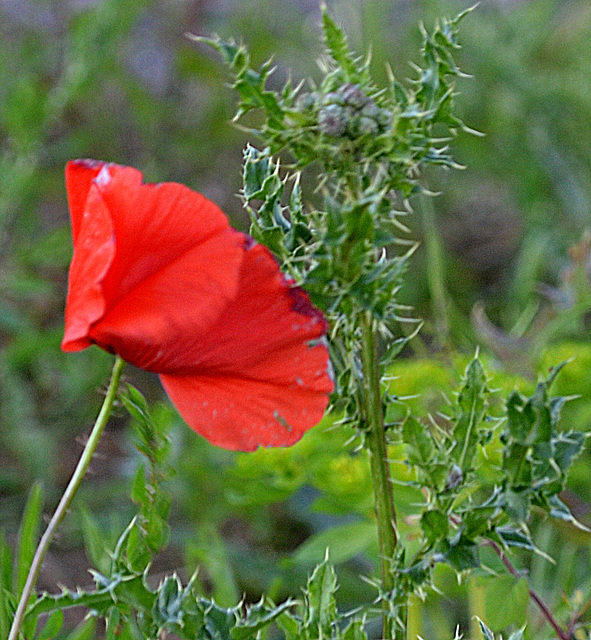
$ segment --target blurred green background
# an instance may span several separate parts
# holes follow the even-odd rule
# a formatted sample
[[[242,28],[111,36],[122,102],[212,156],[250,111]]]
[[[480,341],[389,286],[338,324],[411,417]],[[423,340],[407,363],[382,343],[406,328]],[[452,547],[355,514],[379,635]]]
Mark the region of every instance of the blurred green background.
[[[289,77],[317,76],[316,58],[322,53],[317,0],[0,0],[0,520],[7,539],[14,539],[26,495],[35,480],[42,480],[49,512],[68,479],[99,406],[112,358],[95,348],[73,355],[60,353],[67,268],[72,251],[62,171],[67,160],[86,156],[141,168],[147,181],[176,180],[202,192],[223,207],[237,227],[247,231],[248,222],[237,197],[245,137],[230,124],[235,103],[221,63],[208,49],[190,43],[185,32],[244,40],[257,64],[275,56],[277,88]],[[410,236],[421,242],[402,296],[427,323],[408,358],[398,363],[396,394],[424,394],[411,407],[420,417],[438,410],[457,385],[467,358],[480,345],[497,388],[530,388],[539,371],[574,356],[559,380],[557,392],[582,396],[567,407],[567,426],[588,431],[591,417],[591,348],[589,344],[591,189],[591,4],[586,0],[485,0],[461,25],[460,67],[474,78],[459,81],[457,101],[460,118],[485,136],[460,135],[452,144],[465,171],[427,175],[429,187],[442,195],[415,200]],[[242,593],[255,600],[264,589],[277,599],[296,594],[328,542],[339,565],[342,607],[372,599],[374,591],[357,576],[371,573],[375,554],[368,473],[344,430],[317,427],[295,448],[236,455],[211,447],[187,428],[166,402],[157,408],[159,420],[172,422],[173,465],[179,473],[168,484],[173,496],[171,544],[154,571],[201,567],[202,587],[227,605],[237,601]],[[77,505],[86,504],[84,517],[76,507],[46,563],[40,586],[88,584],[82,525],[93,513],[107,540],[114,540],[133,512],[133,504],[123,499],[138,462],[123,410],[111,423]],[[358,52],[372,51],[375,77],[385,82],[387,61],[400,80],[414,74],[409,62],[418,58],[420,20],[430,26],[438,15],[454,15],[471,3],[439,0],[333,0],[326,3]],[[590,537],[554,522],[536,523],[536,542],[558,559],[558,570],[542,558],[522,558],[536,587],[559,612],[591,597]],[[477,580],[459,587],[442,569],[440,596],[424,607],[422,635],[432,640],[449,640],[456,625],[478,639],[471,615],[486,615],[485,590]],[[578,462],[567,498],[577,517],[590,524],[589,459]],[[126,375],[155,403],[164,397],[155,377],[130,368]],[[530,637],[551,637],[531,609]],[[398,493],[403,514],[413,498]]]

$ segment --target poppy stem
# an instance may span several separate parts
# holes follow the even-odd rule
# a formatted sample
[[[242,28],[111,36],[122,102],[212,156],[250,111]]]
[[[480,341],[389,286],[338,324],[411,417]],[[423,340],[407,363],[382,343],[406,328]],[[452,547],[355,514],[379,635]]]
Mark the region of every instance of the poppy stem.
[[[397,616],[404,618],[404,614],[393,600],[396,579],[394,561],[398,537],[396,527],[396,516],[388,457],[383,410],[377,341],[377,330],[375,321],[371,313],[365,312],[362,317],[361,327],[362,331],[362,359],[364,382],[364,416],[366,424],[366,441],[369,454],[377,522],[382,581],[383,632],[381,637],[385,640],[403,640],[405,636],[404,628],[396,623]]]
[[[118,390],[125,363],[118,355],[114,364],[108,389],[102,406],[96,421],[77,466],[67,487],[40,541],[32,561],[13,621],[8,640],[17,640],[25,617],[27,607],[44,559],[49,546],[58,528],[63,520],[72,501],[85,475],[96,450],[99,441],[110,416]]]

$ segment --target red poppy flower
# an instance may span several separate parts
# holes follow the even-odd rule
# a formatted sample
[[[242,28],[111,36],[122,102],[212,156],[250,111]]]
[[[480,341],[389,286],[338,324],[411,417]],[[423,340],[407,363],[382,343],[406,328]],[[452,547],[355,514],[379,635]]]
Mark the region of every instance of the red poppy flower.
[[[159,374],[166,391],[188,424],[212,443],[230,449],[253,450],[260,446],[283,446],[292,444],[321,419],[332,389],[327,350],[322,341],[328,327],[320,311],[311,304],[306,293],[284,278],[269,250],[231,228],[221,210],[203,196],[177,183],[142,184],[142,175],[137,169],[87,160],[68,162],[66,180],[75,252],[70,267],[63,351],[77,351],[95,344],[137,366]]]

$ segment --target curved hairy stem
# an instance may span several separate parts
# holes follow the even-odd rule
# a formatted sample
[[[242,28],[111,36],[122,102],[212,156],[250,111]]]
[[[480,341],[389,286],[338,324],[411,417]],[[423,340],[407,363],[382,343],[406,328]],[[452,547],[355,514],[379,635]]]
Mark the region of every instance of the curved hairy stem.
[[[114,364],[108,389],[102,406],[96,421],[77,466],[67,487],[40,541],[35,554],[15,613],[8,640],[17,640],[25,615],[27,606],[38,577],[42,564],[49,546],[69,507],[84,477],[95,452],[99,441],[110,416],[117,393],[125,363],[122,359],[117,356]]]

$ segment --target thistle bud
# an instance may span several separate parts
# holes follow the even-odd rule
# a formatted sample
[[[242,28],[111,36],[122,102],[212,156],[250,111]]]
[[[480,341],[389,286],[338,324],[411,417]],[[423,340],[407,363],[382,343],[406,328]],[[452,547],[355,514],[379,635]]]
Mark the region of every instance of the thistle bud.
[[[378,133],[379,128],[377,123],[374,119],[364,116],[358,116],[350,121],[348,127],[348,133],[354,138],[369,134],[374,135]]]
[[[361,110],[361,115],[375,119],[379,116],[380,109],[376,103],[373,100],[369,99],[367,103],[366,103]]]
[[[364,107],[368,100],[368,98],[357,84],[347,83],[340,87],[339,91],[345,104],[359,110]]]
[[[310,93],[304,93],[299,96],[295,104],[295,108],[298,112],[303,113],[312,111],[316,106],[319,96],[315,91]]]
[[[347,130],[347,124],[349,117],[348,110],[337,104],[328,104],[320,109],[318,120],[318,125],[321,132],[333,137],[339,137],[344,135]]]
[[[330,105],[337,104],[335,105],[345,106],[345,102],[343,97],[340,92],[333,91],[328,93],[324,96],[323,101],[322,100],[323,105]]]
[[[388,109],[379,109],[379,112],[376,118],[381,131],[385,131],[390,128],[393,120],[393,116],[392,112]]]

